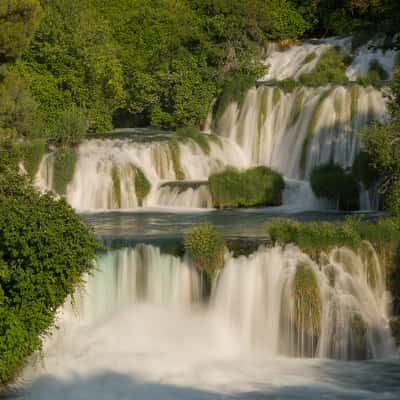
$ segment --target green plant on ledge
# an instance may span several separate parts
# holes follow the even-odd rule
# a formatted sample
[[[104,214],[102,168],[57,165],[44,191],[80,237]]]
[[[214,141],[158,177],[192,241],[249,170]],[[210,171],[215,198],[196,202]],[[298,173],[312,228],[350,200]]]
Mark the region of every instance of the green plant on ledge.
[[[222,236],[218,233],[213,225],[206,223],[197,225],[187,231],[184,237],[184,247],[186,252],[193,262],[194,264],[200,271],[205,273],[209,280],[213,280],[212,279],[217,270],[223,266],[226,247]]]
[[[139,206],[143,205],[144,198],[145,199],[149,193],[151,189],[151,184],[141,169],[137,167],[133,167],[135,168],[135,191]]]
[[[307,335],[315,337],[320,335],[321,306],[321,302],[317,279],[314,271],[308,264],[301,264],[297,267],[293,282],[294,314],[294,323],[298,331],[299,332],[304,331]]]
[[[179,141],[180,140],[185,140],[190,139],[196,143],[202,150],[206,155],[210,154],[210,145],[208,141],[209,139],[209,135],[202,133],[199,129],[192,127],[184,127],[186,128],[181,128],[176,131],[176,135]]]
[[[232,167],[227,168],[223,171],[219,173],[213,174],[209,177],[209,185],[213,200],[214,205],[219,208],[230,207],[276,206],[281,204],[282,200],[282,192],[285,185],[282,176],[278,173],[264,166],[257,167],[242,171]]]
[[[68,185],[71,181],[74,175],[76,165],[78,158],[78,156],[74,148],[63,146],[55,150],[54,157],[53,187],[53,190],[60,195],[65,195]]]

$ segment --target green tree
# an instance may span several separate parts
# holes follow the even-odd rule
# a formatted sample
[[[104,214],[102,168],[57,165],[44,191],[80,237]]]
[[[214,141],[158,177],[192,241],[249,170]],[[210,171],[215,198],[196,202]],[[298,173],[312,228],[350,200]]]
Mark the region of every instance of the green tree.
[[[29,44],[36,29],[40,21],[41,11],[39,0],[2,0],[0,3],[0,63],[10,59],[16,58]]]
[[[34,115],[37,105],[30,93],[28,82],[14,69],[8,68],[2,76],[0,72],[0,137],[29,136],[31,133],[34,120]]]
[[[97,244],[94,237],[86,225],[63,200],[55,200],[50,194],[42,195],[38,194],[24,176],[19,175],[17,165],[20,156],[12,144],[1,142],[0,147],[0,386],[13,380],[24,365],[28,356],[41,347],[42,339],[49,331],[54,323],[56,311],[64,302],[66,297],[73,294],[75,287],[82,282],[82,274],[91,270]]]

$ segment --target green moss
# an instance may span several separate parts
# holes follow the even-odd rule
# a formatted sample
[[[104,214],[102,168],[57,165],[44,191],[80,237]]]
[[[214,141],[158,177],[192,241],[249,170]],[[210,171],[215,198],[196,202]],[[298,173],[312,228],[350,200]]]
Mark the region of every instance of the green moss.
[[[183,180],[185,179],[185,175],[180,162],[180,151],[179,144],[175,137],[172,137],[168,142],[169,147],[172,159],[173,166],[175,174],[177,180]]]
[[[343,169],[339,165],[333,164],[325,164],[314,168],[311,174],[310,181],[313,192],[318,197],[326,198],[335,201],[338,209],[345,210],[353,210],[359,208],[359,188],[357,182],[353,176],[345,173]]]
[[[284,182],[282,176],[278,173],[264,166],[260,166],[243,171],[230,167],[224,171],[219,173],[213,174],[209,177],[209,185],[213,200],[214,205],[221,208],[228,207],[251,207],[264,205],[267,206],[280,205],[282,201],[282,192],[284,188]]]
[[[23,161],[24,167],[30,177],[33,178],[35,177],[38,171],[39,167],[44,155],[46,150],[46,146],[44,141],[39,139],[35,139],[28,142],[26,142],[22,145],[22,149]]]
[[[213,277],[217,269],[221,268],[223,266],[225,250],[225,244],[223,238],[215,229],[213,225],[205,223],[195,226],[185,233],[184,242],[185,250],[197,268],[201,271],[206,273],[209,277]]]
[[[60,195],[65,195],[67,187],[74,175],[76,165],[78,158],[77,154],[74,148],[68,147],[62,147],[58,148],[54,154],[54,161],[53,184],[53,189]]]
[[[378,60],[374,59],[370,61],[369,68],[367,74],[359,76],[356,81],[361,85],[365,86],[372,85],[379,83],[380,81],[384,81],[389,79],[389,76],[387,72],[383,67]]]
[[[133,167],[135,168],[135,190],[137,199],[140,206],[144,205],[143,204],[144,199],[146,198],[149,193],[151,189],[151,184],[141,169],[137,167]]]
[[[332,92],[332,89],[327,89],[322,92],[314,109],[310,120],[305,139],[303,143],[300,164],[301,168],[304,170],[306,163],[306,159],[307,151],[309,143],[315,132],[318,120],[320,116],[321,109],[324,102]]]
[[[298,85],[296,81],[294,79],[290,78],[284,80],[278,81],[279,86],[283,91],[285,93],[292,93]]]
[[[332,47],[322,54],[313,71],[309,73],[302,74],[298,79],[302,84],[318,84],[320,85],[329,83],[338,84],[344,84],[348,82],[348,79],[345,73],[346,68],[351,61],[348,54],[344,52],[340,48]]]
[[[178,140],[185,140],[190,139],[194,141],[202,150],[206,155],[210,154],[210,146],[208,141],[209,137],[208,138],[209,135],[202,133],[199,129],[192,127],[184,127],[186,128],[181,128],[176,131],[176,136]]]
[[[214,110],[215,110],[214,114],[215,120],[218,123],[229,104],[236,102],[240,105],[242,104],[249,89],[255,85],[256,80],[256,76],[239,73],[226,79],[224,86],[223,84],[222,92],[217,101]]]
[[[307,64],[314,60],[316,58],[316,54],[313,52],[308,54],[307,55],[303,61],[302,64],[303,65]]]
[[[278,88],[274,88],[273,97],[273,107],[274,107],[279,103],[281,96],[281,90]]]
[[[248,256],[254,253],[258,250],[260,246],[267,244],[267,240],[263,239],[251,238],[236,238],[234,239],[230,239],[226,240],[226,245],[230,253],[236,258],[242,256]]]
[[[296,270],[292,288],[294,301],[294,324],[298,330],[305,330],[306,333],[311,336],[317,336],[320,334],[321,306],[321,301],[316,274],[310,266],[306,264],[300,264]]]
[[[300,91],[296,93],[295,100],[292,110],[291,120],[291,124],[293,125],[297,122],[302,110],[303,103],[305,95],[303,91]]]
[[[120,171],[118,166],[117,165],[113,165],[111,170],[111,174],[113,191],[113,196],[115,200],[117,207],[117,208],[121,208],[121,186]]]
[[[223,149],[223,144],[221,138],[217,135],[213,133],[212,133],[208,135],[209,140],[215,143],[222,149]]]
[[[262,90],[261,94],[259,110],[258,121],[258,126],[259,130],[260,130],[266,118],[267,105],[268,93],[268,89],[264,88],[260,89]]]

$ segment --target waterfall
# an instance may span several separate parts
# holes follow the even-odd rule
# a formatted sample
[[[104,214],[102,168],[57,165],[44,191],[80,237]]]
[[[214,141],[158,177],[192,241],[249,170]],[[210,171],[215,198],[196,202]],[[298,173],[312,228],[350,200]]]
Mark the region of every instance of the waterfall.
[[[388,313],[389,295],[386,291],[384,273],[374,250],[368,243],[364,243],[358,254],[346,248],[338,248],[323,256],[318,265],[295,246],[265,248],[248,257],[230,258],[220,273],[213,295],[213,305],[219,317],[225,319],[230,327],[237,332],[244,346],[263,350],[272,355],[284,354],[289,356],[334,358],[341,359],[373,358],[390,354],[394,347],[388,323]]]
[[[250,90],[241,106],[234,102],[229,105],[216,125],[218,133],[239,145],[246,156],[247,162],[253,165],[267,165],[294,179],[308,178],[314,166],[329,162],[335,162],[346,168],[352,167],[357,148],[357,132],[371,120],[383,121],[386,113],[385,101],[381,92],[371,87],[351,86],[327,86],[320,87],[298,87],[289,93],[277,87],[261,86]]]
[[[393,351],[394,347],[388,323],[388,307],[390,300],[385,284],[385,273],[372,246],[365,242],[358,253],[346,248],[338,248],[320,257],[318,264],[295,246],[261,248],[250,256],[237,258],[227,255],[225,264],[214,283],[210,301],[205,306],[210,320],[218,321],[222,334],[235,340],[236,345],[246,352],[257,351],[269,356],[284,355],[292,357],[317,357],[347,360],[382,357]],[[187,259],[161,253],[159,248],[151,245],[138,245],[134,248],[121,248],[101,253],[98,257],[97,264],[98,271],[89,279],[85,289],[77,296],[78,314],[86,323],[109,319],[121,310],[143,304],[173,305],[190,309],[204,301],[201,297],[201,282],[198,272]]]
[[[390,79],[399,51],[385,51],[376,47],[382,44],[382,38],[377,37],[352,52],[351,38],[330,38],[323,40],[312,40],[297,44],[286,50],[280,50],[277,44],[270,44],[264,64],[268,66],[266,74],[257,85],[249,90],[241,103],[235,102],[229,103],[217,122],[212,115],[216,99],[211,104],[204,131],[218,133],[219,139],[207,134],[211,152],[205,151],[191,139],[181,140],[172,139],[170,132],[153,134],[148,130],[135,129],[133,137],[122,139],[93,139],[82,142],[77,149],[78,159],[74,175],[66,190],[66,198],[73,207],[80,210],[134,209],[138,207],[212,208],[212,199],[205,187],[191,187],[190,181],[206,181],[211,173],[222,171],[227,165],[242,168],[263,165],[276,169],[291,181],[307,182],[314,167],[329,162],[337,163],[347,170],[351,167],[359,147],[358,132],[372,120],[385,121],[387,110],[384,91],[371,86],[364,87],[354,82],[367,72],[371,61],[377,60]],[[290,89],[280,85],[282,80],[299,78],[302,74],[312,72],[323,54],[334,46],[354,55],[345,72],[350,82],[346,85],[299,86]],[[47,154],[41,164],[36,179],[37,186],[43,191],[53,189],[54,159],[53,154]],[[144,200],[136,194],[135,177],[139,167],[151,185],[151,190]],[[163,184],[176,180],[189,182],[183,189]],[[362,193],[361,202],[364,207],[374,206],[366,193]],[[297,209],[303,204],[313,204],[306,198],[298,198]]]
[[[89,277],[86,287],[77,294],[77,305],[79,314],[87,322],[99,320],[109,317],[119,309],[136,303],[143,302],[161,304],[168,304],[189,305],[200,300],[200,284],[197,271],[186,262],[177,257],[160,253],[160,249],[154,246],[146,245],[138,245],[134,248],[123,248],[100,253],[96,262],[97,271],[94,276]]]

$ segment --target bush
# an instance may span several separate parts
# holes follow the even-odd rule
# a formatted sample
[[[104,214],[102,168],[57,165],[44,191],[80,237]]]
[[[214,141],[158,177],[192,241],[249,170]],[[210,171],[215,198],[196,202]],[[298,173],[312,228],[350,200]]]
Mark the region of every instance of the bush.
[[[364,185],[365,188],[368,189],[375,183],[379,180],[379,173],[373,165],[371,160],[369,154],[364,151],[360,151],[356,156],[352,167],[352,173],[355,178]]]
[[[0,145],[0,306],[0,386],[13,380],[24,366],[28,356],[40,349],[43,336],[49,332],[55,319],[56,310],[64,303],[66,296],[72,295],[76,286],[81,283],[82,273],[91,271],[97,245],[94,237],[88,228],[64,200],[55,200],[51,194],[39,195],[28,182],[26,178],[18,174],[16,154],[9,155],[14,149]]]
[[[78,157],[75,149],[68,147],[64,146],[59,148],[58,148],[54,154],[53,181],[53,187],[54,191],[60,195],[65,195],[68,184],[70,183],[74,175],[76,164]]]
[[[336,201],[337,208],[343,210],[353,210],[359,208],[359,190],[357,182],[353,176],[345,173],[343,169],[339,165],[333,164],[324,164],[313,169],[310,180],[312,189],[314,193],[317,197],[322,197]]]
[[[86,134],[89,126],[88,121],[85,114],[83,110],[77,107],[73,106],[71,108],[64,111],[61,115],[56,121],[52,129],[51,136],[59,143],[63,145],[66,144],[77,144]]]
[[[201,271],[206,273],[208,277],[212,277],[215,273],[217,269],[222,267],[223,265],[225,250],[225,244],[223,239],[219,233],[215,229],[213,225],[205,223],[195,226],[186,233],[184,239],[184,248],[196,267]]]
[[[210,145],[208,141],[208,137],[209,135],[202,133],[199,129],[192,127],[184,127],[186,128],[181,128],[176,131],[176,135],[179,140],[183,140],[190,139],[194,141],[202,150],[207,156],[210,152]]]
[[[329,83],[338,84],[344,84],[348,82],[348,79],[345,73],[346,68],[350,63],[351,61],[348,54],[344,53],[340,48],[332,47],[322,54],[313,71],[309,73],[302,74],[298,79],[302,84],[316,84],[320,85]]]
[[[228,207],[243,207],[266,206],[274,206],[282,204],[282,192],[285,185],[282,176],[278,173],[264,166],[260,166],[243,171],[230,167],[224,171],[219,173],[213,174],[209,177],[209,185],[213,200],[214,205],[221,208]]]
[[[24,167],[30,177],[33,178],[35,177],[46,150],[46,146],[43,140],[35,139],[24,143],[22,147],[22,154]]]

